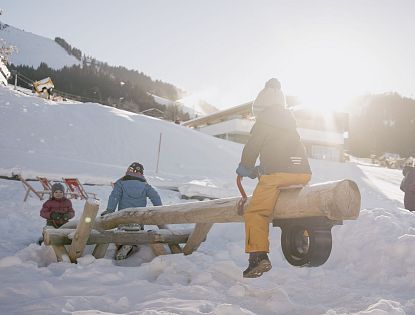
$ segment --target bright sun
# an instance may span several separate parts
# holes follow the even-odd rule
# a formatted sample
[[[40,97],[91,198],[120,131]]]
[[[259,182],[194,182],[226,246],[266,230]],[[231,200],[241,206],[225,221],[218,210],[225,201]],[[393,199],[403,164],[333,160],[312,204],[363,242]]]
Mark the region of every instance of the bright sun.
[[[292,82],[287,91],[287,95],[295,95],[303,107],[321,111],[341,111],[352,97],[362,93],[362,87],[367,85],[369,78],[369,74],[373,74],[371,67],[371,63],[366,61],[368,58],[365,52],[354,50],[343,43],[338,43],[328,46],[325,44],[314,43],[301,53],[293,54],[289,61],[290,67],[287,72],[288,82]]]

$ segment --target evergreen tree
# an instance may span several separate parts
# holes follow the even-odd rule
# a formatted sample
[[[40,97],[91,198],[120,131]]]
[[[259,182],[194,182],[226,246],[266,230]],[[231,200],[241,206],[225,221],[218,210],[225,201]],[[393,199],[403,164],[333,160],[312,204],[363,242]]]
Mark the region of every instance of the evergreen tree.
[[[415,143],[414,139],[415,131],[415,100],[403,97],[396,93],[390,93],[386,94],[372,95],[363,96],[357,99],[351,108],[350,121],[350,137],[349,141],[351,153],[360,156],[368,156],[371,154],[381,155],[386,152],[397,153],[405,157],[412,155],[415,156]]]

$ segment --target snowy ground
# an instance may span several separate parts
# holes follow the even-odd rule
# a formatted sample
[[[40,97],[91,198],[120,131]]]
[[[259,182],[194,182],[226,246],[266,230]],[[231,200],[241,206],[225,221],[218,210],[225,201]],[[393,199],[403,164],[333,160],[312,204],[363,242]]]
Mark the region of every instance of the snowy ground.
[[[404,210],[399,185],[402,178],[400,171],[353,163],[344,164],[312,160],[313,182],[348,178],[357,181],[362,195],[362,208],[359,219],[333,228],[333,248],[329,260],[319,268],[295,268],[285,261],[280,248],[280,229],[273,228],[270,235],[273,269],[259,279],[244,279],[241,272],[247,265],[247,256],[244,252],[243,224],[216,224],[199,250],[190,256],[172,255],[154,257],[150,249],[144,245],[135,255],[122,262],[112,261],[113,247],[104,259],[95,260],[90,254],[81,258],[78,264],[56,263],[51,248],[35,244],[45,222],[38,216],[42,202],[33,197],[23,203],[24,191],[20,182],[0,178],[0,314],[220,314],[324,314],[329,315],[352,314],[366,315],[415,314],[415,215]],[[111,189],[109,183],[122,175],[129,163],[135,160],[144,162],[150,183],[157,187],[165,204],[187,202],[180,199],[181,193],[167,189],[172,186],[199,195],[233,196],[237,194],[234,185],[234,171],[239,160],[241,146],[209,137],[180,126],[94,104],[60,104],[20,94],[0,86],[0,175],[10,175],[18,171],[26,177],[45,175],[56,180],[66,175],[79,177],[84,182],[105,184],[100,186],[87,186],[88,190],[96,192],[101,200],[100,212],[104,209]],[[159,172],[155,172],[155,159],[160,131],[163,138]],[[75,216],[80,217],[84,203],[74,200]],[[247,180],[243,183],[251,190],[256,181]]]

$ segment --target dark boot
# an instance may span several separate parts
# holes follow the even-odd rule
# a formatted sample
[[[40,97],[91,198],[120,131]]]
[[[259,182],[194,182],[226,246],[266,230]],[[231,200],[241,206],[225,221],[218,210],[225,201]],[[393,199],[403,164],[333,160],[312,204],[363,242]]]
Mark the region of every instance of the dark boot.
[[[271,270],[272,266],[270,261],[266,252],[254,252],[249,254],[249,265],[247,269],[243,272],[243,277],[248,278],[253,278],[260,277],[263,273],[268,271]]]

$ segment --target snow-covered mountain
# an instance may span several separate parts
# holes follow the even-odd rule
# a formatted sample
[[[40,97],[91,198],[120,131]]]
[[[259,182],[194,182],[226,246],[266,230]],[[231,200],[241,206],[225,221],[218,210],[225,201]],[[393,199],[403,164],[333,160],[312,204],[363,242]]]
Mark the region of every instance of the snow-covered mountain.
[[[21,30],[10,25],[0,23],[0,38],[4,39],[7,45],[11,45],[16,47],[18,51],[17,53],[13,53],[8,62],[18,65],[28,65],[37,68],[41,62],[46,62],[50,68],[58,69],[76,64],[80,64],[80,61],[73,56],[68,54],[64,49],[53,40],[45,37]]]

